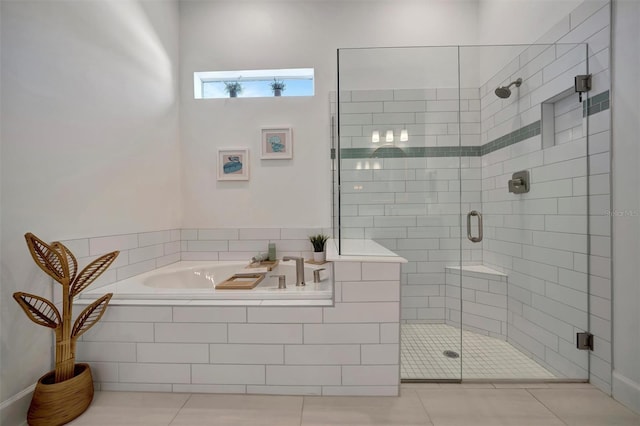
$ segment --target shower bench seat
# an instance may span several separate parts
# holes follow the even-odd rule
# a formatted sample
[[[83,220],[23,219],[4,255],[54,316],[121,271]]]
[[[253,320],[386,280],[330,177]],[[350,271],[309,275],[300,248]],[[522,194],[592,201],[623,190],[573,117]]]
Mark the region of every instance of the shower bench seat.
[[[464,329],[505,340],[507,336],[507,301],[508,275],[484,265],[466,265],[464,266],[451,266],[445,267],[446,288],[445,322],[450,325],[460,327],[460,321]],[[462,315],[460,310],[462,305]]]

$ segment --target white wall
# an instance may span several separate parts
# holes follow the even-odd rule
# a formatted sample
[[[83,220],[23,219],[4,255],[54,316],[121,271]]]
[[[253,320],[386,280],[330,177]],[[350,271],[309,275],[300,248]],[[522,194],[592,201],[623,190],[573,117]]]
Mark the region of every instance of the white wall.
[[[460,44],[475,41],[477,17],[475,1],[385,2],[330,1],[316,2],[297,1],[281,2],[206,2],[180,2],[181,108],[181,141],[183,149],[183,227],[309,227],[330,225],[330,159],[329,92],[336,89],[336,49],[349,47]],[[312,98],[193,100],[192,74],[196,71],[278,68],[314,67],[316,75],[316,95]],[[238,146],[251,148],[251,177],[249,182],[217,182],[215,158],[217,147]],[[294,129],[294,159],[286,161],[265,161],[259,159],[259,132],[262,125],[291,125]]]
[[[175,228],[179,226],[179,164],[177,84],[178,12],[177,2],[143,2],[130,0],[118,2],[2,2],[2,177],[1,276],[2,353],[0,401],[4,401],[30,385],[51,367],[51,331],[30,323],[10,296],[16,289],[50,296],[50,282],[31,260],[22,235],[31,230],[48,241],[61,239]]]
[[[478,44],[523,44],[531,43],[536,38],[544,34],[566,15],[578,6],[584,0],[479,0],[478,11],[479,22],[478,27]]]
[[[346,49],[341,51],[339,69],[341,90],[419,89],[430,88],[457,88],[459,83],[458,74],[458,47],[445,46],[444,47],[360,49]],[[467,77],[461,87],[478,87],[481,83],[475,77],[471,83]],[[460,69],[469,76],[476,76],[475,67]]]
[[[613,396],[640,413],[640,292],[638,259],[640,251],[640,197],[636,188],[640,179],[638,168],[640,161],[640,149],[637,144],[640,131],[640,88],[637,77],[640,66],[640,17],[640,3],[634,0],[626,0],[613,2],[613,56],[612,77],[613,143],[612,154],[613,208],[624,216],[613,216],[613,325]]]

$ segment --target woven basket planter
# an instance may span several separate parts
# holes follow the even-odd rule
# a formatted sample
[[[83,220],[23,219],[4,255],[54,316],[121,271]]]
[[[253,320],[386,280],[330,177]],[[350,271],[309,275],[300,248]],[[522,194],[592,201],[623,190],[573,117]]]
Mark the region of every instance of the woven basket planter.
[[[29,409],[27,419],[29,426],[59,426],[67,423],[81,415],[89,406],[93,398],[94,393],[93,382],[90,367],[85,363],[75,364],[74,377],[59,383],[54,383],[54,371],[47,373],[38,380]]]

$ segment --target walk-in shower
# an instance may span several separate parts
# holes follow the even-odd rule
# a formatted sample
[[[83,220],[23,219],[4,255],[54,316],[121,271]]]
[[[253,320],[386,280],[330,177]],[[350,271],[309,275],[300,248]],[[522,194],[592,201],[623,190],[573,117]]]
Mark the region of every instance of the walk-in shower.
[[[372,239],[409,260],[401,270],[402,379],[439,380],[485,379],[588,379],[588,353],[576,348],[576,333],[588,331],[587,122],[590,114],[571,90],[575,75],[588,73],[586,44],[556,44],[519,46],[484,46],[339,49],[338,54],[338,93],[334,107],[337,138],[335,176],[335,227],[342,254],[366,254],[346,252],[345,239]],[[528,171],[531,185],[528,192],[509,192],[509,180],[514,181],[514,173]],[[519,88],[516,96],[509,96],[513,85]]]

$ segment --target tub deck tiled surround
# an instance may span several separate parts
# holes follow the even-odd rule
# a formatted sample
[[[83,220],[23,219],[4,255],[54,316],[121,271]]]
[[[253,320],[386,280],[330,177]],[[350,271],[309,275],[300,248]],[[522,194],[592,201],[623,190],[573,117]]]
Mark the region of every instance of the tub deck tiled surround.
[[[78,360],[92,364],[97,390],[223,393],[242,393],[324,395],[398,395],[400,382],[399,367],[399,311],[400,263],[405,260],[397,256],[367,257],[342,257],[329,253],[329,260],[334,261],[335,305],[330,307],[296,306],[224,306],[210,302],[206,305],[169,306],[137,305],[110,306],[101,322],[83,336],[77,347]]]

